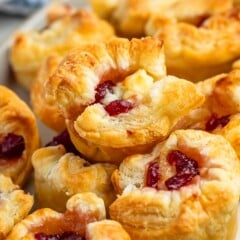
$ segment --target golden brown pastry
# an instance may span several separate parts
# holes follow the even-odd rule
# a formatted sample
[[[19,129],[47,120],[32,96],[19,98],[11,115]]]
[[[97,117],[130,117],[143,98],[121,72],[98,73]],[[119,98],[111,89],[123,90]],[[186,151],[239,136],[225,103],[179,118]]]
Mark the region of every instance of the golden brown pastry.
[[[46,96],[45,91],[46,85],[49,78],[54,72],[56,68],[61,61],[62,57],[55,55],[51,55],[42,63],[40,67],[35,80],[33,81],[30,93],[32,106],[34,111],[37,116],[45,125],[54,130],[58,132],[62,131],[66,128],[65,121],[64,117],[60,113],[54,101],[50,96]]]
[[[0,131],[0,173],[5,175],[11,177],[14,183],[19,185],[23,185],[27,178],[28,178],[32,168],[31,162],[31,158],[32,154],[39,146],[39,137],[38,130],[35,117],[30,109],[16,94],[6,87],[0,86]]]
[[[115,220],[119,221],[130,235],[132,239],[171,240],[181,239],[182,240],[188,240],[192,239],[199,240],[234,240],[236,236],[238,202],[240,194],[240,162],[229,142],[221,136],[198,130],[179,130],[172,133],[166,141],[159,143],[151,153],[143,155],[137,154],[124,159],[119,168],[113,174],[112,179],[119,197],[110,207],[110,217]]]
[[[108,39],[114,36],[114,29],[106,22],[96,17],[92,12],[85,10],[79,10],[71,15],[67,15],[57,21],[55,21],[46,28],[41,31],[33,31],[24,33],[22,32],[16,34],[12,47],[11,46],[10,59],[11,65],[18,81],[24,86],[29,89],[36,75],[38,69],[43,60],[48,56],[55,53],[61,56],[67,53],[70,49],[88,42],[97,41],[101,41],[105,39]]]
[[[75,154],[67,151],[63,145],[58,145],[56,146],[50,146],[39,149],[33,154],[32,161],[34,169],[34,175],[35,195],[37,199],[37,203],[38,207],[49,207],[58,211],[63,211],[65,208],[66,202],[73,194],[84,192],[93,192],[95,193],[104,200],[106,207],[110,205],[116,197],[110,180],[112,172],[116,169],[116,165],[104,163],[92,164]]]
[[[31,195],[27,194],[22,190],[20,190],[18,186],[13,184],[10,178],[7,177],[1,174],[0,175],[0,201],[1,205],[0,210],[0,239],[3,240],[11,230],[15,224],[23,219],[29,212],[30,211],[33,204],[33,198]]]
[[[74,8],[70,5],[66,3],[54,2],[48,7],[46,15],[47,21],[49,23],[51,23],[68,15],[74,14],[73,13],[77,10]]]
[[[47,208],[38,210],[27,217],[14,227],[12,231],[6,240],[21,240],[25,239],[32,240],[66,239],[87,240],[130,240],[129,236],[119,223],[111,220],[105,220],[106,215],[103,200],[99,198],[93,193],[84,193],[82,194],[76,194],[69,199],[66,205],[67,209],[65,213],[59,213]]]
[[[75,50],[68,54],[48,81],[47,93],[54,99],[65,119],[72,140],[77,149],[84,155],[94,161],[119,162],[126,156],[133,153],[149,151],[156,141],[166,138],[179,118],[200,105],[204,100],[203,96],[197,91],[194,84],[188,81],[171,76],[166,76],[162,44],[160,40],[148,37],[147,38],[127,40],[122,38],[114,39],[106,43],[95,43]]]
[[[240,122],[240,94],[239,90],[240,86],[240,70],[234,70],[227,74],[221,74],[206,80],[197,83],[196,85],[200,92],[205,95],[205,101],[203,105],[192,111],[181,119],[176,126],[176,128],[191,128],[200,129],[224,136],[232,145],[236,151],[239,157],[240,155],[240,134],[239,130]]]
[[[144,28],[149,18],[154,15],[162,16],[165,15],[176,18],[180,20],[185,21],[196,23],[201,22],[203,18],[209,15],[220,12],[228,10],[233,6],[232,0],[197,0],[193,1],[185,0],[154,0],[156,1],[148,0],[120,0],[122,1],[114,0],[89,0],[90,3],[95,12],[101,17],[110,20],[116,28],[118,33],[125,36],[131,37],[136,36],[134,37],[144,36]]]
[[[192,24],[183,22],[179,22],[175,19],[171,18],[167,18],[155,17],[149,20],[146,29],[147,34],[161,38],[164,42],[166,60],[167,72],[174,75],[196,82],[221,73],[229,72],[232,64],[240,55],[240,39],[239,35],[240,27],[239,9],[234,9],[220,14],[216,14],[204,19],[200,25],[196,26]]]

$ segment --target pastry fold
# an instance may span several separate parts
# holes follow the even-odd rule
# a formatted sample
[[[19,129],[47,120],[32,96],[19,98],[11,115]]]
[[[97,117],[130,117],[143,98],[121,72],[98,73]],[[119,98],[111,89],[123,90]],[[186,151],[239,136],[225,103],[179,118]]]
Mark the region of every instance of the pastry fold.
[[[122,38],[114,39],[106,43],[98,43],[87,45],[83,48],[76,49],[67,55],[52,76],[48,82],[47,94],[54,99],[65,119],[72,141],[79,151],[91,159],[97,161],[106,161],[119,162],[128,154],[148,151],[156,141],[164,139],[169,133],[180,117],[187,114],[191,110],[202,104],[204,97],[199,93],[191,82],[171,76],[167,76],[165,68],[162,41],[148,37],[147,38],[127,40]]]
[[[12,231],[6,239],[6,240],[41,239],[75,239],[98,240],[108,239],[111,240],[130,240],[129,236],[119,223],[111,220],[105,220],[106,215],[103,200],[99,198],[93,193],[84,193],[82,194],[76,194],[69,199],[66,206],[67,210],[63,213],[60,213],[48,208],[45,208],[37,210],[28,216],[14,227]]]
[[[62,57],[54,54],[48,57],[43,61],[38,70],[37,75],[35,79],[32,84],[30,92],[31,102],[34,112],[41,121],[48,127],[53,130],[57,132],[61,132],[66,128],[65,121],[54,101],[55,100],[45,94],[47,82],[49,78],[54,72],[58,65],[62,61]]]
[[[14,38],[13,45],[11,46],[10,57],[10,62],[16,77],[20,84],[30,90],[31,85],[35,78],[40,65],[45,58],[52,54],[57,54],[62,56],[75,47],[80,46],[86,43],[96,41],[101,41],[105,39],[108,39],[114,36],[114,29],[106,22],[100,19],[91,12],[83,9],[75,12],[50,23],[47,28],[40,31],[35,30],[28,32],[18,32]]]
[[[0,239],[2,240],[6,239],[7,234],[10,232],[14,225],[20,221],[26,216],[27,216],[33,204],[33,197],[22,190],[18,186],[13,184],[10,178],[4,176],[4,175],[0,174],[0,200],[1,204],[0,213]]]
[[[199,129],[207,131],[215,134],[219,134],[225,137],[232,145],[236,152],[239,157],[240,155],[240,128],[239,130],[240,122],[240,94],[239,90],[240,86],[240,70],[235,69],[237,70],[233,70],[227,74],[220,74],[211,78],[198,82],[196,85],[198,89],[205,97],[205,102],[199,108],[195,109],[181,119],[178,123],[176,128],[186,128]]]
[[[36,119],[29,107],[11,90],[4,86],[0,86],[0,131],[0,157],[1,161],[0,166],[0,173],[5,175],[11,177],[14,183],[19,185],[23,185],[29,176],[31,172],[32,167],[31,163],[31,159],[33,152],[40,146],[39,136]]]
[[[50,146],[39,149],[33,154],[32,161],[34,169],[34,178],[35,192],[38,208],[48,207],[58,211],[64,211],[67,200],[74,194],[85,192],[93,192],[103,199],[107,208],[111,204],[116,197],[111,182],[111,174],[116,169],[116,165],[104,163],[92,164],[80,157],[72,153],[66,151],[65,147],[61,144],[56,146]]]
[[[179,21],[173,18],[166,18],[159,16],[155,16],[149,20],[146,26],[146,34],[153,36],[158,37],[164,41],[166,60],[166,64],[168,73],[195,82],[200,81],[218,74],[230,71],[232,63],[240,57],[240,47],[239,32],[240,28],[239,9],[232,9],[222,13],[216,14],[203,18],[202,22],[198,25]]]
[[[105,0],[101,1],[97,0],[89,0],[90,3],[95,12],[101,17],[107,19],[114,25],[117,30],[118,34],[130,37],[135,37],[144,36],[144,28],[148,19],[154,15],[161,16],[165,16],[174,17],[180,20],[189,22],[198,23],[204,17],[213,14],[228,10],[233,6],[232,0],[197,0],[190,2],[187,0],[158,0],[154,1],[150,0],[124,0],[120,1],[116,0]]]
[[[177,130],[171,134],[167,140],[158,144],[152,152],[144,155],[138,154],[127,157],[121,164],[118,170],[113,173],[112,180],[119,196],[115,202],[110,206],[110,217],[120,222],[130,235],[132,239],[155,239],[172,240],[176,239],[187,240],[193,239],[204,240],[235,239],[236,235],[237,221],[237,213],[240,190],[239,178],[240,176],[239,160],[230,143],[221,136],[198,130]]]

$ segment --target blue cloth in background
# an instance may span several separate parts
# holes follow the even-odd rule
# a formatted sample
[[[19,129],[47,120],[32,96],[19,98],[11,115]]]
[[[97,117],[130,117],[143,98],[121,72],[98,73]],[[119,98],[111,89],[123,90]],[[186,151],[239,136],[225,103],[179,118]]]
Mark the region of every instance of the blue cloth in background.
[[[0,12],[2,12],[8,14],[18,15],[25,16],[30,14],[42,6],[47,3],[47,0],[4,0],[0,0]]]

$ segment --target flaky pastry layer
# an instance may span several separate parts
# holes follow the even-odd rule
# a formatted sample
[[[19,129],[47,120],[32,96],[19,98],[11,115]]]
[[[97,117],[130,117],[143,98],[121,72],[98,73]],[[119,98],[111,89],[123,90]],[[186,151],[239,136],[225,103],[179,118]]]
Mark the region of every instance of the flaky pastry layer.
[[[102,239],[117,240],[130,240],[129,236],[119,223],[109,220],[105,220],[105,209],[103,200],[99,198],[93,193],[84,193],[82,194],[76,194],[69,199],[66,206],[67,210],[63,213],[56,212],[49,208],[45,208],[37,210],[28,216],[14,227],[12,231],[6,240],[35,239],[36,234],[42,234],[54,237],[58,234],[70,233],[77,234],[80,239],[80,236],[85,237],[86,240],[98,240]]]
[[[23,185],[27,178],[28,178],[32,168],[31,161],[31,157],[33,153],[40,145],[39,136],[36,119],[29,107],[11,90],[4,86],[0,86],[0,96],[1,94],[0,103],[0,144],[3,140],[8,134],[14,134],[23,137],[25,146],[25,148],[21,156],[13,159],[5,157],[0,157],[1,161],[0,168],[0,173],[8,176],[13,180],[13,182],[19,185]]]
[[[239,161],[230,143],[221,136],[198,130],[179,130],[172,133],[166,141],[159,143],[153,151],[149,154],[142,155],[138,154],[130,156],[123,161],[118,170],[114,172],[112,178],[116,191],[120,194],[118,198],[110,207],[110,214],[111,218],[119,221],[128,232],[133,239],[159,239],[168,240],[179,239],[183,240],[198,239],[200,240],[235,239],[237,222],[236,214],[238,206],[238,202],[240,191],[239,185],[240,175]],[[169,153],[176,150],[181,152],[187,156],[188,160],[194,160],[197,164],[199,173],[186,184],[177,189],[170,190],[166,185],[166,181],[177,173],[173,163],[169,162]],[[159,165],[159,180],[154,187],[147,186],[149,166],[153,162]],[[157,175],[156,170],[152,177]]]
[[[116,166],[111,164],[92,164],[80,157],[71,153],[66,153],[65,148],[61,145],[51,147],[45,147],[40,149],[35,152],[32,158],[32,161],[34,169],[34,182],[38,208],[48,207],[58,211],[64,211],[67,200],[74,194],[85,192],[93,192],[103,199],[107,208],[111,204],[116,197],[110,180],[112,172],[116,169]]]

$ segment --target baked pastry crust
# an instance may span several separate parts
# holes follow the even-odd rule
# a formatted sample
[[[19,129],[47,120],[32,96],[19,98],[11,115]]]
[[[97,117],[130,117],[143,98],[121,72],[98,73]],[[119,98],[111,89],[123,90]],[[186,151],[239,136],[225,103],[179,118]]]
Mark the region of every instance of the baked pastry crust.
[[[29,212],[33,204],[33,198],[31,195],[27,194],[16,185],[12,183],[11,179],[1,174],[0,175],[0,200],[1,204],[0,213],[0,239],[3,240],[11,230],[15,224],[23,219]]]
[[[98,43],[85,46],[84,49],[76,49],[68,54],[48,81],[48,85],[47,93],[54,99],[66,120],[67,127],[73,142],[80,152],[86,154],[86,152],[84,144],[101,151],[102,147],[106,147],[107,151],[115,151],[114,155],[107,157],[102,154],[102,161],[108,161],[109,157],[113,162],[119,159],[118,152],[120,149],[120,154],[137,151],[142,148],[141,152],[149,150],[149,146],[166,137],[180,117],[186,114],[192,109],[202,104],[204,100],[203,96],[199,94],[194,85],[188,81],[170,76],[166,76],[162,43],[160,40],[149,37],[141,39],[134,39],[130,40],[120,38],[111,40],[107,43]],[[124,113],[120,113],[113,116],[105,108],[116,100],[116,102],[122,101],[131,105],[132,109]],[[100,102],[96,102],[96,94],[99,94],[98,89],[100,84],[106,84],[110,79],[114,86],[112,92],[109,90]],[[94,160],[94,156],[87,156]],[[82,138],[88,143],[83,143]]]
[[[144,36],[144,28],[149,18],[154,15],[174,17],[180,20],[185,21],[196,23],[202,20],[203,17],[213,14],[228,10],[233,6],[232,0],[212,0],[208,1],[204,0],[197,0],[190,2],[187,0],[160,0],[156,1],[146,0],[124,0],[120,1],[114,0],[105,0],[101,1],[97,0],[89,0],[94,10],[99,16],[107,19],[112,22],[115,27],[120,35],[131,37],[135,37]]]
[[[146,27],[147,34],[163,39],[164,43],[166,58],[166,64],[168,73],[196,82],[218,74],[230,71],[232,63],[239,57],[240,53],[239,49],[240,43],[238,31],[239,32],[240,28],[239,13],[239,9],[235,9],[222,13],[213,15],[206,19],[198,26],[184,22],[179,22],[175,19],[156,17],[151,18]]]
[[[221,74],[197,83],[196,85],[200,92],[205,95],[205,101],[203,105],[192,111],[181,119],[176,126],[176,128],[187,128],[200,129],[224,136],[232,145],[236,152],[239,157],[240,155],[240,149],[239,145],[240,141],[239,135],[240,131],[239,127],[240,121],[240,94],[239,90],[240,86],[240,70],[233,70],[227,74]]]
[[[0,92],[1,96],[0,101],[0,141],[1,143],[8,134],[14,134],[23,137],[25,146],[25,150],[22,152],[21,157],[9,158],[2,156],[1,159],[0,169],[0,173],[5,175],[11,177],[14,183],[19,185],[23,185],[27,178],[28,178],[32,168],[31,161],[31,157],[33,153],[40,145],[39,136],[37,125],[35,117],[30,109],[16,94],[6,87],[0,85]]]
[[[51,147],[46,147],[39,149],[33,154],[32,161],[34,169],[34,178],[35,192],[38,208],[48,207],[58,211],[64,211],[67,200],[74,194],[85,192],[93,192],[95,193],[104,200],[106,207],[110,205],[116,197],[111,182],[111,174],[116,168],[116,166],[112,164],[92,164],[80,157],[71,153],[67,153],[63,145],[58,145]]]
[[[111,218],[120,222],[130,235],[132,239],[161,239],[165,240],[182,239],[180,240],[199,239],[203,240],[212,239],[235,239],[237,220],[236,215],[240,190],[239,179],[240,174],[239,161],[230,143],[221,136],[198,130],[177,130],[171,134],[167,140],[158,144],[154,150],[149,154],[142,155],[138,154],[130,156],[123,161],[118,169],[113,173],[112,180],[115,186],[116,192],[120,194],[117,200],[111,205],[109,210]],[[198,162],[198,166],[199,174],[192,178],[188,184],[174,190],[167,190],[166,180],[173,176],[176,171],[173,166],[167,159],[170,152],[175,150],[180,151],[190,159]],[[146,177],[149,166],[153,162],[158,163],[159,167],[160,177],[157,183],[158,189],[146,186]]]
[[[12,47],[11,46],[10,59],[11,65],[18,81],[25,87],[29,89],[36,75],[38,69],[42,61],[48,56],[54,53],[62,56],[67,53],[70,49],[92,41],[100,41],[108,39],[114,36],[114,29],[106,22],[98,18],[92,13],[86,10],[79,10],[71,14],[59,19],[51,24],[45,29],[41,31],[33,31],[25,33],[21,32],[16,34]]]
[[[108,240],[130,240],[129,236],[119,224],[111,220],[105,220],[106,215],[103,200],[99,198],[93,193],[85,193],[81,194],[76,194],[69,199],[66,206],[67,209],[65,213],[59,213],[47,208],[38,210],[28,216],[22,221],[14,227],[10,235],[5,240],[35,239],[34,235],[37,233],[43,233],[48,235],[57,234],[61,234],[65,232],[74,232],[86,237],[87,240],[104,239],[108,235]],[[115,238],[117,233],[118,238]]]
[[[46,96],[45,91],[46,85],[49,78],[54,72],[58,65],[62,61],[62,57],[55,55],[51,55],[42,63],[40,67],[35,80],[33,81],[30,93],[32,106],[34,111],[37,116],[45,125],[54,130],[58,132],[62,131],[66,128],[65,121],[54,101],[50,96]]]

